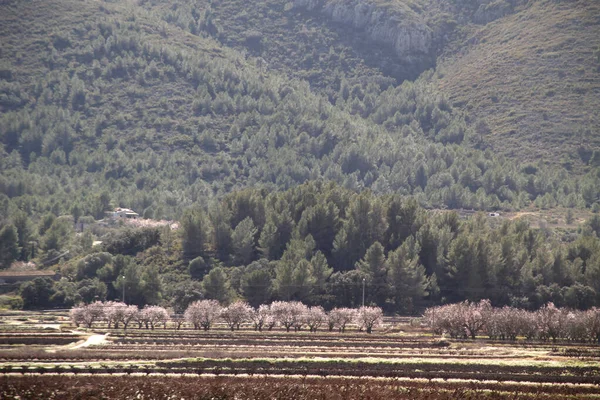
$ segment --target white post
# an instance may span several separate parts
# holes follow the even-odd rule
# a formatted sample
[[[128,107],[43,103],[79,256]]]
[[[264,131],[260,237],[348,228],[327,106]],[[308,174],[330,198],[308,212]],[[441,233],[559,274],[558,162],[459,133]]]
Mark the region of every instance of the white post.
[[[362,307],[366,306],[365,305],[365,278],[363,278],[362,283],[363,283],[362,298]]]

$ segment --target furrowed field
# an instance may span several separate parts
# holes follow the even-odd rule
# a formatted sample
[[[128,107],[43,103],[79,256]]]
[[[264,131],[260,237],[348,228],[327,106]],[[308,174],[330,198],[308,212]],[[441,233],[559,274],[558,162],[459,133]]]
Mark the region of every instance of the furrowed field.
[[[251,324],[242,324],[239,330],[231,331],[225,322],[215,322],[208,331],[196,330],[190,325],[172,320],[149,329],[131,325],[126,330],[109,328],[105,322],[96,322],[91,329],[75,327],[65,312],[2,315],[0,335],[0,397],[8,399],[58,398],[63,399],[127,398],[262,399],[317,399],[389,398],[412,399],[522,399],[600,398],[600,349],[596,344],[519,338],[515,341],[492,340],[480,335],[475,340],[449,339],[433,334],[419,319],[387,318],[369,335],[352,324],[342,333],[322,327],[316,332],[309,332],[307,328],[288,332],[281,326],[256,331]]]

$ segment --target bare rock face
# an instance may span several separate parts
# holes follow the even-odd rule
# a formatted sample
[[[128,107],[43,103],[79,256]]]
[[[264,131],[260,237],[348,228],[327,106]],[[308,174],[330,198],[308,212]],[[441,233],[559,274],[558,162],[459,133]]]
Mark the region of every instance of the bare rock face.
[[[431,30],[418,15],[410,10],[403,11],[378,6],[373,0],[294,0],[294,7],[301,8],[311,11],[320,11],[336,22],[350,25],[358,29],[364,30],[371,40],[392,45],[397,55],[408,64],[422,64],[427,65],[431,63],[433,58],[434,48]]]

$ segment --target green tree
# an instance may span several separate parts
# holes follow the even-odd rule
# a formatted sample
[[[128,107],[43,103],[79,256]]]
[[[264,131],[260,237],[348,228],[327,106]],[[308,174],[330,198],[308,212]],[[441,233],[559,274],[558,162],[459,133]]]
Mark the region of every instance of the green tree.
[[[320,293],[324,292],[326,287],[326,283],[329,278],[333,272],[333,268],[328,265],[327,259],[321,251],[317,251],[310,261],[311,267],[311,273],[314,278],[315,282],[315,292]]]
[[[149,265],[144,268],[140,277],[141,282],[140,284],[145,303],[146,304],[156,305],[160,303],[162,299],[162,293],[163,287],[162,280],[160,275],[158,265]]]
[[[201,282],[193,281],[185,281],[175,284],[173,290],[171,290],[168,297],[171,301],[169,303],[175,312],[179,314],[183,314],[190,304],[196,301],[204,299],[202,286]]]
[[[339,307],[349,307],[356,308],[362,306],[362,297],[363,279],[366,279],[364,274],[357,270],[352,270],[350,271],[333,273],[328,282],[328,292],[332,300],[332,306]]]
[[[63,251],[68,245],[74,236],[74,231],[72,217],[70,216],[63,216],[55,219],[49,229],[45,233],[43,240],[43,250],[47,252],[53,250],[57,252]]]
[[[83,279],[77,283],[77,293],[84,303],[90,303],[96,301],[102,301],[106,300],[107,292],[107,285],[103,282],[101,282],[97,277],[92,279]]]
[[[18,233],[16,228],[12,225],[6,225],[0,229],[0,269],[8,268],[20,255],[20,250],[18,240]]]
[[[281,259],[276,264],[274,285],[279,298],[284,301],[295,300],[307,300],[312,292],[312,288],[316,281],[312,273],[313,268],[308,260],[313,254],[315,243],[310,235],[303,240],[297,238],[290,241]]]
[[[134,304],[140,306],[145,305],[141,280],[141,271],[139,266],[132,257],[121,256],[115,258],[115,269],[118,274],[117,279],[112,283],[119,298],[125,294],[125,298],[124,301],[128,304]]]
[[[25,212],[19,210],[11,218],[15,227],[17,230],[19,247],[21,248],[21,251],[19,259],[28,260],[32,256],[31,252],[32,246],[32,242],[35,237],[35,232],[32,224],[29,218]]]
[[[191,260],[198,257],[202,257],[206,256],[210,245],[209,241],[211,228],[210,225],[210,221],[202,209],[195,208],[186,211],[180,220],[180,228],[182,240],[183,254],[186,259]]]
[[[202,282],[202,286],[205,298],[219,301],[221,304],[226,305],[231,301],[233,295],[227,275],[222,267],[215,267],[205,276]]]
[[[284,301],[288,301],[292,300],[295,294],[294,279],[294,264],[280,260],[277,264],[275,272],[274,286],[278,296],[278,298]]]
[[[292,279],[293,295],[292,299],[303,302],[310,302],[311,296],[312,295],[316,280],[312,273],[312,265],[307,259],[303,259],[298,262],[293,271]]]
[[[210,267],[203,257],[198,257],[190,261],[189,265],[188,270],[192,278],[200,280],[210,271]]]
[[[405,313],[412,313],[414,309],[414,305],[418,303],[427,293],[426,289],[428,285],[428,281],[426,276],[424,267],[420,265],[417,257],[411,258],[409,254],[409,250],[407,246],[403,245],[395,251],[388,254],[387,264],[389,268],[388,273],[388,281],[390,288],[390,296],[396,307],[396,310]]]
[[[112,264],[112,255],[107,252],[101,252],[99,253],[94,253],[87,256],[80,260],[77,264],[77,279],[81,280],[85,278],[92,278],[97,276],[97,272],[108,265]],[[109,278],[109,276],[105,276],[102,278]]]
[[[358,261],[372,244],[383,240],[387,225],[385,218],[385,211],[382,202],[378,199],[374,199],[370,192],[364,192],[354,198],[349,207],[348,212],[349,216],[336,236],[334,243],[334,253],[336,261],[336,269],[348,269]]]
[[[59,305],[63,307],[70,307],[75,305],[81,302],[82,298],[78,292],[78,283],[70,281],[66,278],[62,278],[54,284],[54,288],[55,292],[50,298],[50,302],[55,305]]]
[[[52,279],[47,278],[36,278],[31,281],[25,282],[20,286],[19,293],[23,301],[23,309],[42,308],[46,308],[51,306],[50,298],[53,296],[54,292]]]
[[[267,219],[259,239],[259,249],[263,256],[271,260],[276,260],[280,258],[285,250],[287,244],[291,237],[294,225],[294,222],[289,211],[284,208],[280,212],[272,211],[268,214]],[[280,205],[279,207],[284,207]]]
[[[241,290],[244,297],[249,304],[257,309],[262,304],[268,304],[271,299],[273,290],[273,286],[271,274],[267,270],[262,269],[256,270],[247,273],[242,277]]]
[[[388,266],[387,264],[383,246],[379,242],[375,242],[367,251],[363,259],[356,264],[356,269],[362,273],[366,278],[366,285],[368,290],[366,290],[366,302],[369,304],[373,303],[379,306],[383,306],[387,297],[388,287],[386,280]]]
[[[217,258],[223,262],[229,262],[232,251],[232,230],[230,226],[230,221],[231,217],[227,207],[216,206],[211,209],[210,216],[213,228],[213,240]]]
[[[339,211],[334,203],[328,203],[321,201],[316,206],[305,209],[298,224],[298,230],[301,236],[305,237],[310,234],[314,238],[316,245],[316,249],[322,252],[326,257],[330,257],[332,253],[334,240],[339,226]]]
[[[253,260],[255,251],[255,237],[257,233],[257,230],[251,218],[247,217],[238,224],[234,230],[232,236],[232,241],[234,253],[234,263],[237,265],[248,265]]]

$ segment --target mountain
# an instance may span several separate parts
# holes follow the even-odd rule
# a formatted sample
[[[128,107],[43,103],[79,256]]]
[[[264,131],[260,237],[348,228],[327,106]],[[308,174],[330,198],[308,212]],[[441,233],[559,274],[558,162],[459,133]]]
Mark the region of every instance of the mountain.
[[[600,216],[586,217],[600,210],[600,153],[598,149],[598,7],[593,1],[457,0],[176,0],[120,1],[74,0],[8,0],[0,3],[0,269],[14,267],[15,260],[55,269],[64,277],[56,283],[41,279],[23,284],[19,293],[25,307],[43,307],[120,298],[125,283],[130,302],[141,305],[159,303],[180,308],[197,298],[244,299],[258,303],[294,299],[329,306],[357,306],[363,281],[371,288],[367,300],[392,312],[413,312],[423,305],[488,297],[496,304],[535,308],[551,301],[560,306],[584,308],[599,304]],[[146,220],[136,224],[95,222],[116,206],[134,209]],[[549,216],[531,227],[522,215]],[[18,295],[8,302],[18,306]]]
[[[570,170],[579,170],[587,164],[596,166],[599,160],[591,158],[600,143],[598,111],[600,104],[600,4],[595,1],[528,1],[515,8],[506,16],[487,24],[466,24],[449,45],[448,50],[440,57],[436,71],[435,86],[448,95],[452,104],[468,112],[472,121],[484,121],[489,129],[483,129],[484,140],[496,151],[521,160],[541,159],[546,163],[559,164]],[[506,2],[495,2],[490,5]]]
[[[100,2],[96,1],[52,0],[41,3],[34,1],[8,1],[1,4],[0,133],[0,189],[5,219],[19,209],[34,217],[45,213],[102,216],[105,209],[117,205],[134,208],[148,217],[176,218],[185,207],[250,185],[282,190],[310,180],[334,181],[350,189],[413,195],[426,207],[513,209],[529,206],[590,206],[598,199],[598,176],[591,167],[599,158],[594,140],[580,140],[577,156],[570,148],[578,144],[555,124],[546,132],[532,131],[542,124],[536,116],[542,102],[506,111],[504,96],[493,107],[479,100],[485,91],[464,82],[477,76],[468,60],[492,45],[494,53],[501,44],[494,30],[517,25],[518,18],[557,8],[575,14],[581,3],[540,1],[528,3],[435,1],[282,1],[276,0]],[[544,97],[549,112],[565,102],[564,111],[574,110],[593,121],[592,113],[575,106],[549,76],[539,86],[554,85],[554,95]],[[580,62],[589,83],[585,92],[593,106],[597,74],[585,69],[592,55]],[[561,124],[595,139],[596,125],[568,124],[566,118]],[[562,166],[552,160],[534,161],[542,153],[563,154]],[[508,134],[503,120],[519,121],[519,130]],[[537,144],[546,140],[564,144],[557,151]],[[514,78],[515,94],[525,86],[517,78],[530,76],[524,72]],[[591,35],[578,52],[586,53],[595,40]],[[572,36],[578,30],[566,22],[565,32]],[[475,43],[471,38],[485,35],[491,38]],[[588,15],[596,9],[591,5],[580,13]],[[536,33],[559,28],[547,26]],[[499,92],[512,90],[499,84]]]

